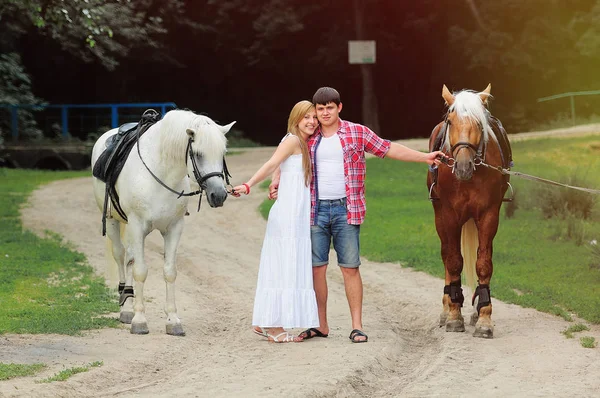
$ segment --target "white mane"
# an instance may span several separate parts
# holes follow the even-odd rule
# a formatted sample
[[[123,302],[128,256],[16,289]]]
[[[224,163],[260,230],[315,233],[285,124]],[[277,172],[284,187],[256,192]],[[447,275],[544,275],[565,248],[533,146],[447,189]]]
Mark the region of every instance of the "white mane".
[[[193,151],[200,154],[210,161],[222,158],[225,152],[227,141],[219,126],[210,118],[205,116],[196,114],[191,111],[183,110],[173,110],[166,113],[163,119],[159,122],[159,126],[161,134],[161,149],[163,158],[173,160],[183,159],[185,155],[189,137],[186,132],[188,128],[196,132],[192,146]]]
[[[495,135],[491,130],[488,119],[489,112],[486,109],[480,97],[480,93],[470,90],[463,90],[456,94],[454,94],[455,100],[448,110],[448,114],[456,111],[457,116],[462,119],[466,118],[478,124],[482,129],[484,143],[487,143],[490,135],[495,139]],[[450,148],[449,135],[447,133],[444,145],[448,148]]]

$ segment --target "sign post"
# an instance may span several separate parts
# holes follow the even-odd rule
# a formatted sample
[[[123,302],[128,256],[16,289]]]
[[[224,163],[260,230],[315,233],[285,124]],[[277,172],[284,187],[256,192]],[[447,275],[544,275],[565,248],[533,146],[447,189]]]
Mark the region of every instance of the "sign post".
[[[349,64],[376,64],[376,41],[358,40],[348,41],[348,48]]]
[[[376,42],[373,40],[353,40],[348,42],[348,56],[349,64],[358,64],[360,68],[362,80],[362,92],[363,96],[362,105],[362,123],[369,127],[380,135],[377,99],[376,99],[371,65],[376,64]]]

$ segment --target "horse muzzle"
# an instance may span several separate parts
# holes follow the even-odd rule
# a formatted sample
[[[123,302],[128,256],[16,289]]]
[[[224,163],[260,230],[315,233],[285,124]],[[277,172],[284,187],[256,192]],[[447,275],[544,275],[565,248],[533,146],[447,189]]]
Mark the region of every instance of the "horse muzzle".
[[[467,181],[471,179],[473,175],[474,169],[474,164],[472,160],[463,162],[456,161],[454,168],[454,173],[457,179],[461,181]]]
[[[475,157],[473,153],[469,147],[465,146],[458,149],[456,153],[455,160],[453,167],[453,172],[459,181],[467,181],[471,179],[473,175],[475,168]]]
[[[207,198],[209,205],[213,208],[215,208],[222,207],[224,203],[227,198],[227,191],[223,188],[223,189],[214,191],[210,190],[207,191]]]

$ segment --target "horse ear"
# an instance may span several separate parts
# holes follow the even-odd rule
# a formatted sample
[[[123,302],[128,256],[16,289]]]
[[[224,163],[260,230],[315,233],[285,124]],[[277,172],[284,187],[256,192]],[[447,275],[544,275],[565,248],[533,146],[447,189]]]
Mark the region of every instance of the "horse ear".
[[[485,90],[479,93],[479,95],[483,104],[486,105],[487,105],[488,99],[490,97],[491,89],[491,83],[489,83]]]
[[[451,106],[454,102],[455,101],[455,97],[452,94],[448,89],[446,85],[444,83],[442,91],[442,96],[444,99],[447,106]]]
[[[224,126],[219,126],[220,129],[225,136],[228,132],[229,132],[231,128],[236,122],[236,121],[233,122]]]
[[[196,134],[195,130],[188,128],[186,130],[187,135],[191,138],[192,138],[192,141],[195,137],[195,133]]]

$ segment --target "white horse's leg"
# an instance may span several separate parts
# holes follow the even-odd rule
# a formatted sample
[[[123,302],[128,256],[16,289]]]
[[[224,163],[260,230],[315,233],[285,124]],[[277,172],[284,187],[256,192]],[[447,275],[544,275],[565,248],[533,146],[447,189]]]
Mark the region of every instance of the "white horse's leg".
[[[144,259],[144,251],[145,239],[148,233],[149,233],[142,222],[130,218],[127,229],[127,240],[128,244],[127,255],[127,260],[128,264],[133,264],[133,278],[135,282],[134,312],[134,316],[131,322],[131,334],[148,334],[149,332],[145,315],[144,294],[144,284],[146,280],[148,272],[148,268]]]
[[[112,244],[112,255],[118,267],[119,277],[120,311],[120,321],[123,323],[130,324],[133,317],[133,292],[131,271],[126,278],[125,265],[125,250],[121,239],[120,226],[120,222],[114,219],[107,219],[106,229],[107,235]]]
[[[164,255],[165,259],[164,268],[164,278],[166,285],[166,296],[165,313],[167,317],[166,326],[166,333],[170,335],[182,336],[186,335],[177,314],[177,310],[175,300],[175,283],[177,275],[176,258],[176,252],[183,229],[184,221],[182,217],[172,223],[163,235],[164,241]]]

